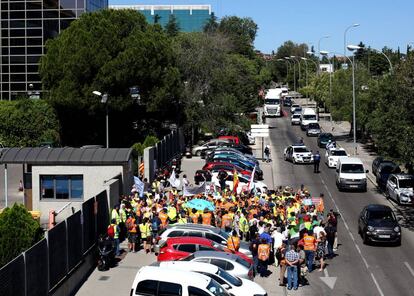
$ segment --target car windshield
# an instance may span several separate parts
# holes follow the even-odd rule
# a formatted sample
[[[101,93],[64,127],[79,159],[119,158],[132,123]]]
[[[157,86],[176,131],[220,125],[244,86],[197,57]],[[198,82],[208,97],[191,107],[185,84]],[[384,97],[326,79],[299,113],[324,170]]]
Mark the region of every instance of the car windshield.
[[[364,169],[362,164],[343,164],[341,170],[342,173],[364,173]]]
[[[332,150],[331,153],[332,156],[347,156],[347,155],[346,151],[342,150]]]
[[[225,271],[221,268],[218,268],[218,270],[217,275],[219,276],[231,284],[231,285],[239,287],[242,285],[242,281],[241,280],[237,278]]]
[[[265,99],[265,104],[268,105],[276,105],[280,104],[280,100],[278,99]]]
[[[229,238],[229,234],[220,229],[219,234],[219,235],[223,237],[227,240]]]
[[[294,113],[293,118],[300,118],[300,114],[295,114]]]
[[[368,219],[371,220],[396,220],[394,215],[392,211],[388,210],[377,210],[375,211],[370,211],[368,215]]]
[[[247,268],[250,268],[250,263],[247,261],[239,257],[237,257],[236,260],[236,262],[242,265]]]
[[[179,261],[191,261],[196,257],[192,254],[188,256],[183,258],[179,259]]]
[[[305,147],[296,147],[295,149],[294,147],[294,152],[299,153],[309,152],[309,150]]]
[[[293,103],[292,108],[296,108],[300,106],[298,104],[294,104]]]
[[[402,188],[414,188],[414,179],[400,179],[399,182],[399,187]]]
[[[325,141],[328,140],[332,139],[333,138],[332,135],[328,134],[321,134],[320,137],[320,139]]]
[[[211,292],[213,295],[218,296],[230,296],[228,292],[214,280],[212,278],[211,280],[208,286],[207,285],[207,290]]]
[[[316,120],[316,115],[303,115],[303,119],[308,120]]]
[[[310,123],[308,126],[309,129],[320,129],[320,127],[318,123]]]

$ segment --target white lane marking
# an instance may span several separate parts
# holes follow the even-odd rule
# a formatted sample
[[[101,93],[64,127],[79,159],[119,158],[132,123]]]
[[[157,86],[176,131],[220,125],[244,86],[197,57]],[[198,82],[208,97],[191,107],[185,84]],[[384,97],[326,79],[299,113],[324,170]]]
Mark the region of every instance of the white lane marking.
[[[408,262],[404,262],[405,265],[410,272],[413,277],[414,277],[414,271],[411,266],[410,266]]]
[[[325,277],[329,277],[329,274],[327,268],[324,268],[323,272],[324,270],[324,275]]]
[[[350,230],[345,218],[342,214],[329,189],[325,186],[329,196],[333,202],[334,206],[343,219],[343,221],[344,225],[347,230],[349,235],[354,243],[354,245],[363,261],[365,266],[366,266],[367,270],[369,270],[369,266],[359,247],[356,242],[354,237]],[[372,280],[373,280],[380,295],[385,296],[384,295],[375,277],[372,272],[370,272]],[[320,179],[323,181],[322,177],[323,176],[319,175]],[[406,264],[407,268],[408,268],[409,264],[408,267]],[[412,270],[411,268],[410,273]],[[413,273],[411,274],[414,274],[414,270]]]
[[[380,293],[381,296],[384,296],[384,294],[381,289],[375,277],[372,272],[370,273],[373,280],[377,288],[379,293]]]

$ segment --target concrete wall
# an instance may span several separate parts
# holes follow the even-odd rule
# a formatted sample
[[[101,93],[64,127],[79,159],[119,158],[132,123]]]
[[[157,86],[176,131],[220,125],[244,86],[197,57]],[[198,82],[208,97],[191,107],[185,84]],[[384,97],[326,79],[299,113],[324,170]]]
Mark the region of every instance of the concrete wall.
[[[109,198],[108,203],[112,206],[115,199],[119,198],[120,190],[115,190],[112,186],[116,186],[120,187],[119,183],[114,184],[111,180],[120,176],[119,180],[122,184],[122,193],[128,193],[128,189],[132,181],[131,180],[125,181],[131,178],[131,176],[123,166],[119,165],[120,166],[32,166],[32,184],[33,206],[33,210],[39,210],[41,213],[41,221],[44,222],[48,220],[49,210],[58,210],[71,201],[71,205],[61,212],[56,218],[56,222],[62,221],[72,214],[71,207],[74,207],[76,211],[81,209],[81,205],[85,200],[83,199],[78,201],[70,200],[40,200],[40,180],[39,175],[83,175],[83,196],[89,198],[93,197],[104,190],[107,190]],[[110,196],[115,194],[119,196]]]

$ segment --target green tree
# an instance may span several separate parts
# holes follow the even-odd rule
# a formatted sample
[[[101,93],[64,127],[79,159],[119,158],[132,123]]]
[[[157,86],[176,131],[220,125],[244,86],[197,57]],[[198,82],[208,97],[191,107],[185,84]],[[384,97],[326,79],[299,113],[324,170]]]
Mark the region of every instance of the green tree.
[[[177,36],[180,31],[180,27],[177,19],[175,15],[173,14],[171,14],[169,18],[169,20],[165,27],[166,32],[169,36],[173,37]]]
[[[206,33],[214,33],[217,31],[218,27],[218,20],[213,11],[209,19],[204,26],[203,31]]]
[[[43,235],[39,223],[32,218],[31,214],[27,211],[23,205],[15,204],[10,208],[5,208],[0,214],[0,268],[16,257],[22,252],[26,250],[41,239]]]
[[[0,143],[7,147],[37,146],[42,142],[52,142],[56,144],[59,143],[59,122],[53,108],[44,100],[39,100],[22,99],[14,101],[0,101]]]
[[[104,143],[105,131],[103,127],[105,120],[105,107],[91,91],[97,90],[109,94],[108,107],[110,114],[110,136],[111,146],[123,147],[132,145],[134,138],[143,138],[149,133],[148,126],[158,131],[164,121],[177,119],[177,115],[180,111],[176,100],[179,96],[181,84],[179,70],[175,67],[174,54],[171,47],[171,40],[159,25],[148,25],[143,15],[133,10],[103,10],[96,12],[83,14],[80,19],[75,21],[55,39],[49,40],[46,45],[47,53],[41,59],[40,72],[44,88],[49,90],[48,100],[57,111],[62,127],[62,142],[66,145],[80,146],[89,143]],[[129,92],[131,86],[139,87],[141,99],[139,104],[134,104]],[[137,122],[138,129],[133,129],[133,122]]]

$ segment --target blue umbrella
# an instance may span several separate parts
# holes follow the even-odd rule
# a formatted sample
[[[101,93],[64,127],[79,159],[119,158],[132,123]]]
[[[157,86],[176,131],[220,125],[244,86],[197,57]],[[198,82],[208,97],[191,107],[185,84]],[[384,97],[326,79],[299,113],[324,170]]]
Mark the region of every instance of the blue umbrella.
[[[186,207],[191,208],[193,208],[197,210],[203,210],[206,208],[210,211],[214,211],[215,209],[214,205],[210,202],[206,200],[202,199],[194,199],[186,203]]]

